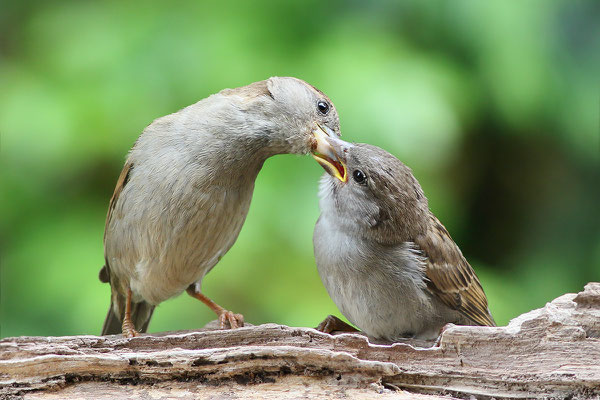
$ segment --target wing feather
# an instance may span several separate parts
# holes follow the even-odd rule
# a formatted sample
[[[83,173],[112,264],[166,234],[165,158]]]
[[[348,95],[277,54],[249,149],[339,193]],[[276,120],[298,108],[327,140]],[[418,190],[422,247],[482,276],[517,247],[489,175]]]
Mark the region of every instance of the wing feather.
[[[449,307],[458,311],[478,325],[495,326],[495,322],[489,311],[487,299],[480,282],[474,271],[462,254],[458,247],[451,238],[447,230],[434,215],[430,213],[430,227],[427,232],[415,238],[415,243],[422,252],[426,259],[426,282],[428,289]]]
[[[123,169],[120,174],[113,194],[110,200],[107,214],[105,227],[104,238],[106,238],[106,233],[110,222],[112,218],[112,215],[119,197],[129,180],[130,174],[133,168],[133,163],[127,161]]]
[[[124,167],[120,174],[113,194],[110,200],[105,225],[104,237],[104,241],[106,241],[106,236],[109,224],[112,218],[115,207],[119,197],[125,186],[128,183],[130,174],[134,165],[130,162],[127,162]],[[101,282],[106,283],[110,282],[111,276],[110,271],[110,267],[108,261],[105,256],[105,265],[101,269],[99,274],[99,278]]]

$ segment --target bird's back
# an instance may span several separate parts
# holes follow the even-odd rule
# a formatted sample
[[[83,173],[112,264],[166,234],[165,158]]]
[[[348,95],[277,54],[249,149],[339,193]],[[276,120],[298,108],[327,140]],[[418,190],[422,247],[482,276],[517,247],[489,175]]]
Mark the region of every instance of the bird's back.
[[[154,121],[138,139],[126,162],[131,165],[127,182],[122,189],[107,224],[105,240],[105,254],[111,273],[128,277],[135,300],[144,300],[154,305],[180,293],[192,283],[202,279],[235,242],[247,214],[259,165],[235,165],[236,160],[223,159],[217,150],[227,145],[222,141],[229,135],[213,126],[202,126],[201,110],[189,108],[204,106],[200,103]]]

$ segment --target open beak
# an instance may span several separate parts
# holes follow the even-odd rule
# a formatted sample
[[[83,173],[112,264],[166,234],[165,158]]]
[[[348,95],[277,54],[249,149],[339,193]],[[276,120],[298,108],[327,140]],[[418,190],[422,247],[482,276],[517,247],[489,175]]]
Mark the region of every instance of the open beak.
[[[347,182],[347,171],[345,161],[345,156],[343,150],[345,142],[337,138],[335,134],[328,128],[323,129],[318,123],[317,126],[312,132],[314,136],[312,146],[312,157],[325,169],[327,173],[343,182]]]

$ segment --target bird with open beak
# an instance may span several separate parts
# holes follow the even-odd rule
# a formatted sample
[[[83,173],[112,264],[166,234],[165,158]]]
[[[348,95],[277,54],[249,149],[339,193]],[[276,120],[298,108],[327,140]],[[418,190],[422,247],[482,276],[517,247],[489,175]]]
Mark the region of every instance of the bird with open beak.
[[[239,88],[224,90],[177,112],[157,119],[144,130],[129,153],[109,205],[104,237],[105,265],[100,272],[100,279],[111,284],[111,305],[102,330],[103,335],[121,333],[129,338],[146,331],[155,305],[185,291],[211,308],[219,317],[221,328],[243,326],[243,317],[221,307],[201,292],[202,279],[218,262],[235,242],[249,209],[256,177],[266,159],[274,155],[286,153],[305,154],[322,151],[325,138],[340,136],[339,119],[334,106],[327,96],[308,83],[292,77],[274,77]]]
[[[392,155],[377,147],[365,144],[351,144],[334,137],[323,137],[314,156],[327,172],[322,178],[320,188],[320,204],[321,214],[315,227],[313,239],[315,256],[319,274],[329,294],[344,316],[374,340],[394,341],[407,336],[424,339],[436,338],[446,323],[495,326],[494,321],[489,311],[487,300],[479,280],[446,229],[429,209],[427,200],[421,187],[409,168]],[[326,332],[355,330],[336,317],[330,316],[317,329]]]

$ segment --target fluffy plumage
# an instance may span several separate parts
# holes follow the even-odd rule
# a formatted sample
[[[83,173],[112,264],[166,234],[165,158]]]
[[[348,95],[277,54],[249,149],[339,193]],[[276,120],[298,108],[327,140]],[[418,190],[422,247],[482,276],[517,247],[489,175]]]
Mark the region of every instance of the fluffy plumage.
[[[320,276],[330,295],[342,313],[355,325],[374,338],[393,341],[402,337],[434,338],[446,323],[474,325],[496,325],[488,309],[487,300],[479,280],[448,232],[428,208],[428,201],[410,169],[392,155],[377,147],[365,144],[351,144],[338,140],[333,140],[339,159],[345,159],[349,177],[347,183],[326,174],[322,178],[320,192],[321,214],[314,230],[314,250]],[[367,179],[359,183],[353,177],[356,171],[361,171]]]
[[[265,160],[271,156],[284,153],[307,154],[314,145],[313,131],[318,126],[327,127],[330,134],[339,135],[338,115],[331,101],[321,92],[300,79],[276,77],[236,89],[226,89],[179,111],[156,120],[145,129],[132,148],[119,179],[109,206],[104,239],[106,265],[101,272],[100,279],[111,283],[112,303],[102,333],[108,334],[121,332],[120,324],[127,318],[127,305],[131,302],[131,323],[123,325],[124,333],[129,336],[145,330],[155,305],[186,290],[204,302],[223,318],[225,314],[231,324],[235,326],[237,317],[217,305],[200,293],[202,279],[234,244],[247,214],[256,178]],[[327,102],[327,114],[319,110],[318,101]]]

